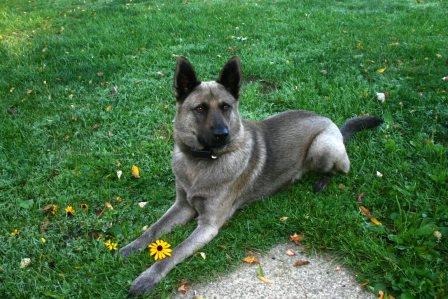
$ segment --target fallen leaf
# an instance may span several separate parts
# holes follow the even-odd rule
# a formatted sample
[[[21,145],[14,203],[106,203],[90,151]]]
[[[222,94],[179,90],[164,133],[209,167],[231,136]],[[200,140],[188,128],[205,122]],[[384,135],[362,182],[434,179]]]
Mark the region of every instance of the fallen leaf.
[[[364,198],[365,193],[364,195],[364,193],[361,193],[357,195],[357,201],[358,203],[362,203]]]
[[[370,220],[372,223],[373,224],[379,226],[383,224],[374,217],[371,217]]]
[[[41,244],[45,244],[46,243],[46,239],[43,237],[41,237],[40,240]]]
[[[139,179],[140,177],[140,170],[138,166],[134,165],[131,168],[131,173],[134,178]]]
[[[380,290],[378,293],[378,299],[384,299],[384,292]]]
[[[298,267],[302,266],[307,265],[310,263],[308,260],[302,259],[298,259],[300,260],[295,261],[293,265],[294,267]]]
[[[29,266],[31,262],[31,259],[29,258],[23,258],[20,263],[20,268],[25,268]]]
[[[108,113],[109,112],[112,110],[112,105],[107,105],[105,109]]]
[[[300,243],[304,238],[302,234],[293,233],[295,234],[291,235],[290,236],[290,240],[297,244],[298,245],[300,245]]]
[[[116,174],[117,174],[118,179],[120,179],[123,173],[121,170],[117,170]]]
[[[100,77],[101,77],[105,74],[102,72],[97,72],[97,76]]]
[[[29,95],[30,94],[34,91],[30,89],[27,89],[26,93]]]
[[[383,74],[387,68],[388,67],[383,67],[376,70],[376,72],[380,74]]]
[[[359,206],[359,211],[360,209],[361,214],[369,218],[373,217],[371,213],[367,208],[363,206]]]
[[[442,81],[444,81],[448,82],[448,76],[446,76],[442,78]]]
[[[286,220],[290,217],[285,216],[283,217],[281,217],[280,220],[282,222],[286,222]]]
[[[271,281],[265,277],[263,276],[257,276],[259,280],[266,284],[271,283]]]
[[[345,189],[345,185],[341,183],[338,185],[338,189],[342,191],[346,190]]]
[[[179,290],[177,291],[183,294],[186,294],[190,288],[190,287],[187,281],[183,280],[182,280],[180,285],[177,290]]]
[[[50,221],[47,219],[46,219],[41,223],[40,228],[40,232],[43,233],[47,231],[48,229],[48,225],[49,227]]]
[[[376,172],[376,176],[381,178],[382,176],[383,178],[383,174],[381,172],[377,171]]]
[[[442,58],[442,55],[438,53],[436,55],[437,58]]]
[[[108,202],[105,202],[105,208],[112,210],[113,210],[113,206]]]
[[[253,256],[247,256],[243,259],[241,260],[246,263],[251,264],[257,263],[258,264],[259,262],[257,258]]]
[[[295,256],[296,254],[296,252],[291,249],[288,249],[286,252],[287,255],[290,256]]]
[[[438,243],[440,241],[442,237],[442,233],[440,231],[436,230],[433,232],[433,235],[437,240]]]
[[[205,260],[206,258],[206,254],[203,252],[199,252],[200,256]]]
[[[148,225],[146,225],[142,227],[142,231],[146,231],[148,229]]]
[[[140,208],[144,208],[147,204],[147,202],[139,202],[138,205]]]
[[[46,214],[50,214],[55,215],[57,211],[57,206],[53,204],[49,204],[47,205],[42,208],[42,211]]]

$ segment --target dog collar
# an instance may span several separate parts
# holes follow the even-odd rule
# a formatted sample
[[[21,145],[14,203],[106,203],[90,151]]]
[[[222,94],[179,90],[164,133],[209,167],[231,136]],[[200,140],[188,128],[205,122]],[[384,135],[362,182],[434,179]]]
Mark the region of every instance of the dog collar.
[[[201,158],[213,159],[214,160],[218,158],[219,157],[215,154],[214,154],[212,150],[201,150],[191,149],[190,152],[194,157]]]

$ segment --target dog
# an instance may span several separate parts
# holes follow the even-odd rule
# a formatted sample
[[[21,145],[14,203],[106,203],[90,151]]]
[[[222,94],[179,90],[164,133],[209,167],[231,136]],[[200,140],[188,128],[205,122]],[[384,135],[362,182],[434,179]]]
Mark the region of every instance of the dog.
[[[336,172],[349,173],[350,162],[346,152],[345,143],[357,131],[378,127],[383,121],[379,118],[370,116],[356,117],[348,120],[340,129],[329,119],[311,112],[299,110],[284,112],[270,117],[262,121],[251,121],[242,119],[238,111],[240,86],[242,81],[241,63],[239,57],[233,57],[223,66],[218,81],[199,82],[192,64],[186,58],[178,57],[174,78],[174,88],[177,109],[174,124],[174,138],[175,142],[172,163],[172,168],[175,175],[176,198],[174,203],[164,215],[138,238],[119,250],[124,257],[143,249],[161,235],[170,232],[175,226],[184,224],[196,217],[197,226],[190,236],[174,249],[171,256],[155,263],[135,279],[129,291],[130,295],[140,295],[150,290],[178,264],[190,256],[209,242],[216,236],[223,225],[238,209],[251,202],[271,195],[282,187],[299,179],[306,173],[312,171],[326,175],[315,186],[316,191],[322,190],[329,181],[330,176]]]

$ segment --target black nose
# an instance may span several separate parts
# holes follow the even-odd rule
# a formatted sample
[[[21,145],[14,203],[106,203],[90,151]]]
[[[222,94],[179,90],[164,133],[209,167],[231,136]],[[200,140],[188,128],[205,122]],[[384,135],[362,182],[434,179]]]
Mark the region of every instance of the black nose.
[[[212,130],[213,135],[216,141],[223,141],[228,137],[229,133],[229,131],[227,127],[219,127]]]

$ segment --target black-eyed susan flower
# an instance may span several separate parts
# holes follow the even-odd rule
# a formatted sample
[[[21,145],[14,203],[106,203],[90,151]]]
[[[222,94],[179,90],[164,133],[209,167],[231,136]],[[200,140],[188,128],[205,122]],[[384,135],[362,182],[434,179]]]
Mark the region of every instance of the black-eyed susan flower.
[[[87,211],[88,209],[88,205],[84,203],[83,202],[80,206],[82,210]]]
[[[16,228],[15,230],[14,228],[10,234],[11,236],[15,237],[19,235],[20,234],[20,230]]]
[[[155,242],[151,243],[148,247],[149,252],[150,256],[154,256],[154,258],[157,262],[157,260],[161,260],[167,257],[167,256],[171,256],[172,248],[171,250],[171,245],[166,242],[162,240],[156,240]]]
[[[70,205],[68,205],[65,209],[66,215],[69,216],[73,216],[75,212],[75,209]]]
[[[108,241],[104,242],[105,247],[110,251],[113,251],[118,249],[118,243],[114,242],[110,241],[112,240],[106,240]]]

